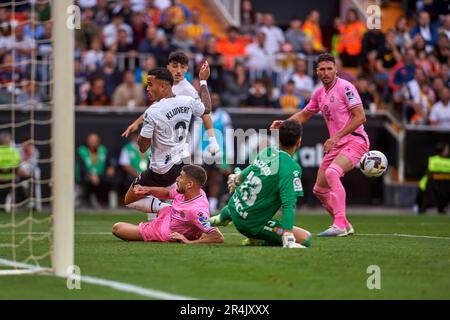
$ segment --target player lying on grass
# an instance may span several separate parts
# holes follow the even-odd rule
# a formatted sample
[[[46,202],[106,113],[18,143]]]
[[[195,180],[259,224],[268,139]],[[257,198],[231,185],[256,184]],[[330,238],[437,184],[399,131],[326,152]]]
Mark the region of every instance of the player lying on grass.
[[[338,77],[334,57],[326,52],[317,57],[317,74],[323,86],[316,90],[307,106],[301,111],[294,114],[289,119],[302,123],[306,122],[316,113],[320,112],[324,118],[329,132],[329,138],[324,144],[324,157],[318,172],[313,192],[333,218],[333,224],[326,230],[319,234],[319,236],[346,236],[354,233],[354,229],[347,219],[346,214],[346,191],[340,179],[358,164],[361,158],[369,149],[369,140],[363,125],[366,120],[364,109],[359,95],[355,87],[349,82]],[[272,123],[271,129],[276,129],[283,121],[277,120]]]
[[[157,218],[151,222],[145,222],[135,225],[129,223],[121,222],[115,223],[111,231],[114,235],[124,240],[133,241],[162,242],[169,242],[180,241],[186,243],[224,243],[224,238],[221,232],[216,228],[210,226],[209,219],[209,204],[205,194],[201,188],[206,182],[206,173],[204,169],[195,165],[184,165],[176,181],[177,188],[148,187],[137,185],[134,188],[134,192],[139,195],[150,195],[152,212],[157,213]],[[171,205],[160,201],[160,199],[165,200],[170,199],[174,200]]]
[[[311,245],[312,238],[311,233],[294,225],[297,196],[303,196],[303,192],[301,180],[302,170],[299,164],[292,157],[301,144],[302,126],[295,121],[285,121],[279,127],[279,147],[269,147],[260,152],[255,161],[240,173],[230,175],[228,181],[230,193],[234,192],[227,206],[222,209],[219,215],[212,217],[210,221],[212,225],[225,225],[232,221],[238,231],[250,239],[249,244],[272,245],[282,245],[286,248],[303,248]],[[282,218],[281,222],[273,218],[281,206]]]

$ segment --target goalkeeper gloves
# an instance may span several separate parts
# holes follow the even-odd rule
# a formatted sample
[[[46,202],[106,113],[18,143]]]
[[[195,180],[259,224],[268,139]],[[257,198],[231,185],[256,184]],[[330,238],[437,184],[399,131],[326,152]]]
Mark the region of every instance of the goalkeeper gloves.
[[[227,180],[227,184],[230,195],[231,194],[235,191],[236,187],[240,184],[240,174],[241,170],[239,168],[235,168],[234,173],[229,175]]]
[[[208,150],[213,156],[218,153],[219,153],[220,149],[220,148],[215,137],[209,137],[209,141]]]
[[[306,248],[300,244],[296,243],[296,240],[293,233],[291,232],[285,232],[282,236],[283,249],[284,248]]]

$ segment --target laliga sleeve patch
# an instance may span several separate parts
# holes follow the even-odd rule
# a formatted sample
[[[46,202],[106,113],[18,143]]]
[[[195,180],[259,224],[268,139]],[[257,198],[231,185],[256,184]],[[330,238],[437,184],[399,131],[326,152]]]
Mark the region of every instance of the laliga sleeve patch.
[[[346,90],[345,94],[349,103],[355,102],[356,100],[356,98],[352,90],[349,89],[351,88],[345,88],[349,90]]]
[[[298,192],[303,190],[301,181],[299,177],[297,177],[293,179],[293,188],[295,192]]]

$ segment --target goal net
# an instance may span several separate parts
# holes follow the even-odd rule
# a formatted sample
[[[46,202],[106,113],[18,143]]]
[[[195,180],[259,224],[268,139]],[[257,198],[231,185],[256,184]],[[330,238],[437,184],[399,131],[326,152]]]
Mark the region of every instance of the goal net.
[[[31,0],[25,1],[16,0],[8,2],[0,2],[0,275],[5,275],[41,272],[54,272],[59,275],[63,275],[68,266],[73,265],[73,145],[73,31],[65,24],[72,1]]]

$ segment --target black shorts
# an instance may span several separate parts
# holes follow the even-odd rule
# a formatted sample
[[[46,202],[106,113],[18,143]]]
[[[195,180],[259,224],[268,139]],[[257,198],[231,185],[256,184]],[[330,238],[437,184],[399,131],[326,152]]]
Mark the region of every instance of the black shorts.
[[[175,164],[169,171],[163,174],[159,174],[154,172],[150,169],[148,169],[140,174],[133,183],[133,185],[151,186],[160,187],[168,187],[172,185],[180,174],[182,168],[185,164]]]

